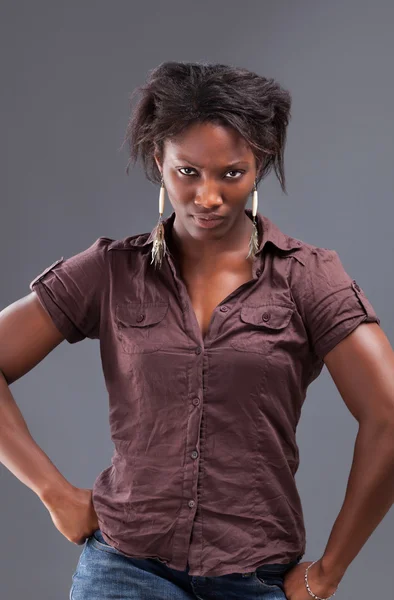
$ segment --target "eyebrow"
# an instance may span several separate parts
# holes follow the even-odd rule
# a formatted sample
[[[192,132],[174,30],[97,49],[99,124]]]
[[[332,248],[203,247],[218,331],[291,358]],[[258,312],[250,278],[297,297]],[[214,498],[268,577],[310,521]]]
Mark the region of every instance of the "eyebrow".
[[[233,161],[222,168],[234,167],[233,166],[241,164],[247,165],[251,164],[247,161],[241,160],[237,160]],[[192,165],[198,167],[196,168],[201,168],[200,166],[187,159],[183,157],[178,157],[174,160],[181,161],[183,161],[188,163]]]

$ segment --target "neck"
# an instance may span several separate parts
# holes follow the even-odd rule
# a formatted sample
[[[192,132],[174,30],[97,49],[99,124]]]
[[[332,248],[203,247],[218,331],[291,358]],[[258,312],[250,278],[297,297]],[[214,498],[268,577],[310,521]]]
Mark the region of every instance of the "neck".
[[[177,255],[184,263],[205,264],[212,262],[212,258],[215,257],[215,263],[221,260],[236,259],[246,259],[249,247],[249,242],[253,229],[253,222],[244,212],[242,216],[227,233],[226,235],[219,239],[205,240],[197,240],[191,236],[179,222],[175,218],[172,229],[172,246]]]

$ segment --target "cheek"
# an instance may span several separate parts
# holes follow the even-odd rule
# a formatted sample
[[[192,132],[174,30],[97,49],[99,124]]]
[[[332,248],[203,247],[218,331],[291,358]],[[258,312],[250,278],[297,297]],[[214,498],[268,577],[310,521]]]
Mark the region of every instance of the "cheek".
[[[166,182],[165,199],[170,201],[172,205],[177,207],[181,210],[193,201],[194,195],[190,188],[186,186],[181,184],[179,180],[175,177]]]
[[[166,206],[168,211],[170,205],[174,211],[182,218],[182,217],[186,211],[186,204],[184,199],[184,195],[180,191],[176,189],[175,190],[168,186],[165,191],[164,204],[164,209],[166,213]],[[159,201],[159,195],[158,198]]]
[[[174,199],[174,201],[178,201],[183,195],[185,186],[182,183],[176,173],[170,172],[166,178],[165,177],[165,182],[166,192],[170,197]]]

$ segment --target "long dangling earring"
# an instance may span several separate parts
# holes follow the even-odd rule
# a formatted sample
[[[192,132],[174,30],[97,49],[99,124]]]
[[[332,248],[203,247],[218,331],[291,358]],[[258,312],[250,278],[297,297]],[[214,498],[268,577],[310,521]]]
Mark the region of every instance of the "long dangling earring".
[[[159,219],[157,225],[155,229],[155,233],[153,245],[151,254],[152,256],[151,265],[153,262],[156,268],[161,267],[163,258],[165,256],[167,247],[164,234],[164,227],[162,222],[162,218],[164,210],[165,188],[164,183],[163,176],[161,176],[161,185],[159,199]]]
[[[255,255],[258,249],[258,231],[256,219],[257,212],[258,206],[258,195],[256,182],[255,180],[253,191],[252,210],[252,214],[253,230],[250,239],[249,246],[249,250],[248,254],[246,258],[249,258],[252,254]]]

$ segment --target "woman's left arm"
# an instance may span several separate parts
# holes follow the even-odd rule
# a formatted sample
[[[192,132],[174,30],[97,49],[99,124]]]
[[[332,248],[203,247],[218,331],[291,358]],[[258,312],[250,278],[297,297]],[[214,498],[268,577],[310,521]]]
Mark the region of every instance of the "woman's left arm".
[[[310,583],[314,579],[338,585],[350,564],[394,503],[394,352],[388,339],[379,325],[375,323],[363,323],[326,354],[324,361],[346,405],[359,424],[355,445],[353,460],[346,491],[344,502],[330,534],[323,556],[310,569]]]

